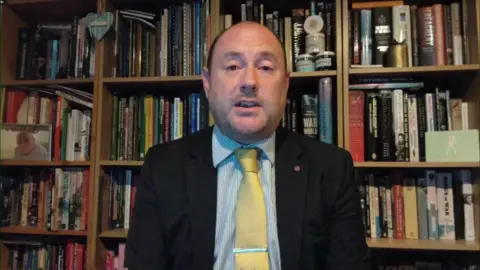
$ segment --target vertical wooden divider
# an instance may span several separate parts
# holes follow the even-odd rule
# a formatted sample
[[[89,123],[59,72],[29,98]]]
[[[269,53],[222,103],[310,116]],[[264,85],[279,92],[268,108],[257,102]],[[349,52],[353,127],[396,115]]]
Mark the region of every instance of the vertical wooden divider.
[[[97,269],[103,269],[97,264],[98,252],[98,237],[99,233],[98,230],[99,226],[98,222],[99,184],[99,167],[100,157],[99,136],[101,133],[101,117],[102,105],[103,83],[103,68],[104,40],[95,43],[96,45],[94,87],[94,105],[92,126],[91,151],[90,181],[89,192],[90,196],[89,203],[89,216],[87,255],[87,260],[86,269],[96,270]],[[102,12],[104,8],[102,5],[102,0],[97,0],[97,12]]]
[[[480,168],[476,168],[478,169],[474,169],[473,180],[475,181],[473,186],[474,190],[473,198],[474,206],[474,217],[476,241],[479,246],[480,244],[480,181]],[[473,87],[473,92],[472,99],[477,103],[475,104],[476,110],[476,114],[474,114],[475,122],[476,127],[474,128],[480,129],[480,71],[477,71],[477,75],[476,77],[475,84]],[[476,26],[477,32],[476,34],[477,42],[475,50],[476,50],[477,61],[480,65],[480,0],[476,0],[474,4],[475,4],[476,16]]]
[[[336,72],[337,76],[335,77],[336,85],[336,89],[337,125],[337,146],[344,148],[345,143],[344,140],[344,122],[345,122],[343,109],[342,106],[344,98],[344,83],[342,79],[343,71],[343,58],[344,46],[343,41],[345,38],[342,34],[342,27],[344,18],[342,15],[342,3],[345,0],[335,0],[335,42],[336,68]]]
[[[349,14],[349,6],[350,0],[339,0],[342,10],[342,25],[341,23],[342,31],[342,50],[341,54],[342,62],[341,72],[337,72],[338,76],[339,76],[338,81],[342,81],[343,91],[343,101],[342,105],[339,110],[343,110],[343,148],[350,151],[349,117],[349,64],[350,66],[349,57],[350,53],[349,48],[349,28],[348,24]]]

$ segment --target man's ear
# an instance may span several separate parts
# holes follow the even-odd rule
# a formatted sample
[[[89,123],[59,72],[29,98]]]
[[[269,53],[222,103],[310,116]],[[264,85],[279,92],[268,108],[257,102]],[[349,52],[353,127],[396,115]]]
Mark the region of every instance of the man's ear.
[[[287,93],[289,89],[290,77],[290,73],[291,75],[290,71],[287,71],[285,74],[284,80],[285,80],[284,84],[286,88]]]
[[[205,66],[202,70],[202,79],[203,87],[205,92],[206,98],[208,98],[210,87],[210,74],[207,68]]]

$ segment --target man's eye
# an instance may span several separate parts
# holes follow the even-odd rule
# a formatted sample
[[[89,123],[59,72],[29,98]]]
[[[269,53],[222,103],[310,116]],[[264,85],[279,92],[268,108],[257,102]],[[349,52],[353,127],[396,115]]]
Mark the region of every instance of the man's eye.
[[[231,65],[227,66],[227,69],[230,71],[234,71],[238,69],[239,67],[236,65]]]
[[[261,70],[266,71],[270,71],[273,69],[271,67],[267,66],[261,66],[261,68],[260,66]]]

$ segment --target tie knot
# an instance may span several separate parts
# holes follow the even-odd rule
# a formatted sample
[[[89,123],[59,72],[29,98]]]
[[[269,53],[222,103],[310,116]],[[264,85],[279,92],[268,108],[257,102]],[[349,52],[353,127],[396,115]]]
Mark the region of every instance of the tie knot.
[[[240,164],[245,172],[253,172],[257,173],[258,171],[257,156],[258,153],[256,149],[252,148],[240,148],[235,151],[235,154],[240,163]]]

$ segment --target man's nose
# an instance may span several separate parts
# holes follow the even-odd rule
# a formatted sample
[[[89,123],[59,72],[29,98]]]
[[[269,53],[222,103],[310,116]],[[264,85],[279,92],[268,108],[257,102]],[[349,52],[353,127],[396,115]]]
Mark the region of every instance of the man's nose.
[[[245,72],[245,75],[241,90],[245,95],[251,95],[256,93],[258,89],[258,76],[257,69],[253,67],[254,68],[247,68]]]

